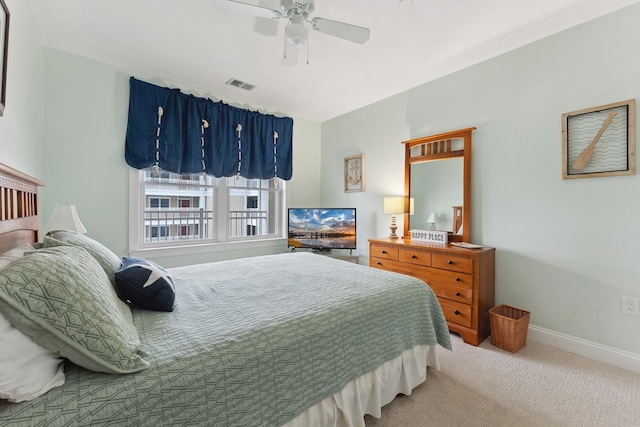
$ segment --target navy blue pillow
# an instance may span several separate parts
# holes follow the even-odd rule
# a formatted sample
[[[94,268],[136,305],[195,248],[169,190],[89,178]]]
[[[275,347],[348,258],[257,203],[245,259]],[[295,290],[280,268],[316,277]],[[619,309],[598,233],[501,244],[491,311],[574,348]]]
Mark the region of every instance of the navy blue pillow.
[[[159,311],[173,311],[175,296],[175,288],[173,278],[165,269],[154,263],[144,259],[132,257],[125,257],[119,270],[115,271],[115,284],[118,295],[122,300],[138,308]]]

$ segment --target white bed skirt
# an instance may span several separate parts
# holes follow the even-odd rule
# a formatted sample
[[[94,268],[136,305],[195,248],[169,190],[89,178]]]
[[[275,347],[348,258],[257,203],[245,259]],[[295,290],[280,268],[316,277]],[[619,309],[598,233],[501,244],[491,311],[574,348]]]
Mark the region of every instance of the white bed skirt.
[[[339,392],[327,398],[308,409],[282,427],[365,427],[364,415],[369,414],[377,418],[381,417],[381,408],[394,399],[397,394],[402,393],[409,396],[413,388],[425,381],[427,374],[427,365],[439,370],[439,364],[435,345],[418,345],[412,349],[406,350],[398,357],[382,365],[375,370],[360,377],[350,382]]]

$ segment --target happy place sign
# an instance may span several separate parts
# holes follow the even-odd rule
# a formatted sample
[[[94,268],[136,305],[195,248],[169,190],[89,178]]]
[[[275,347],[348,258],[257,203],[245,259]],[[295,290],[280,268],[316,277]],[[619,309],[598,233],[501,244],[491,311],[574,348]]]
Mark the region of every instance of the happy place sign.
[[[447,244],[448,240],[448,231],[426,230],[411,230],[410,233],[411,239],[421,241],[432,243]]]

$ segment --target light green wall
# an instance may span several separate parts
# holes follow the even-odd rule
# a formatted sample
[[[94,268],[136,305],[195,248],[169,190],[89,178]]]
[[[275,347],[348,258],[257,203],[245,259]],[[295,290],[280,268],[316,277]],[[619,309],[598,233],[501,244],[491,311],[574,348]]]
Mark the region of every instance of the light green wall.
[[[109,65],[49,48],[44,48],[45,78],[45,126],[46,133],[45,154],[46,160],[44,178],[47,184],[47,191],[43,198],[43,220],[47,219],[55,203],[75,204],[82,221],[88,231],[87,235],[101,242],[121,256],[125,256],[128,249],[129,193],[129,168],[124,159],[124,145],[127,121],[130,73],[120,71]],[[319,173],[320,124],[294,117],[294,176],[288,188],[288,205],[318,205],[320,198]],[[286,251],[286,244],[262,249],[218,252],[167,258],[153,258],[166,267]],[[213,99],[213,95],[182,86],[176,86],[186,92]],[[136,77],[157,84],[175,87],[156,78],[136,75]],[[230,104],[234,100],[224,99]]]
[[[367,239],[388,235],[389,216],[383,214],[383,196],[403,194],[403,148],[400,141],[474,126],[472,186],[472,242],[496,247],[496,302],[531,310],[531,324],[640,355],[640,318],[620,315],[620,296],[640,297],[640,267],[637,244],[640,240],[640,175],[562,181],[561,117],[562,113],[640,97],[640,5],[635,5],[329,121],[322,124],[322,204],[358,206],[359,252],[368,253]],[[344,193],[342,189],[342,158],[363,152],[367,160],[366,193]]]
[[[42,126],[43,114],[43,66],[42,51],[37,30],[28,3],[22,0],[4,0],[10,13],[10,27],[6,97],[6,108],[0,120],[0,162],[19,170],[38,179],[43,179],[43,130]]]
[[[120,256],[124,256],[128,245],[128,167],[123,158],[128,100],[127,96],[128,76],[94,61],[45,48],[44,54],[46,71],[45,78],[45,129],[46,133],[45,154],[46,159],[44,179],[48,190],[42,200],[43,204],[42,221],[46,222],[55,203],[76,205],[80,217],[90,237],[102,242]]]

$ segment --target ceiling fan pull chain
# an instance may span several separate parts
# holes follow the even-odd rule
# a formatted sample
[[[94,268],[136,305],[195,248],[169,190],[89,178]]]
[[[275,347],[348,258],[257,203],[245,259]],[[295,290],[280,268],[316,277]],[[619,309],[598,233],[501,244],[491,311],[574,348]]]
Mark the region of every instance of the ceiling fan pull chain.
[[[283,59],[286,60],[287,58],[287,44],[286,33],[284,39],[283,54]]]
[[[309,65],[309,44],[310,44],[309,40],[307,40],[306,47],[306,51],[307,55],[306,64]]]

